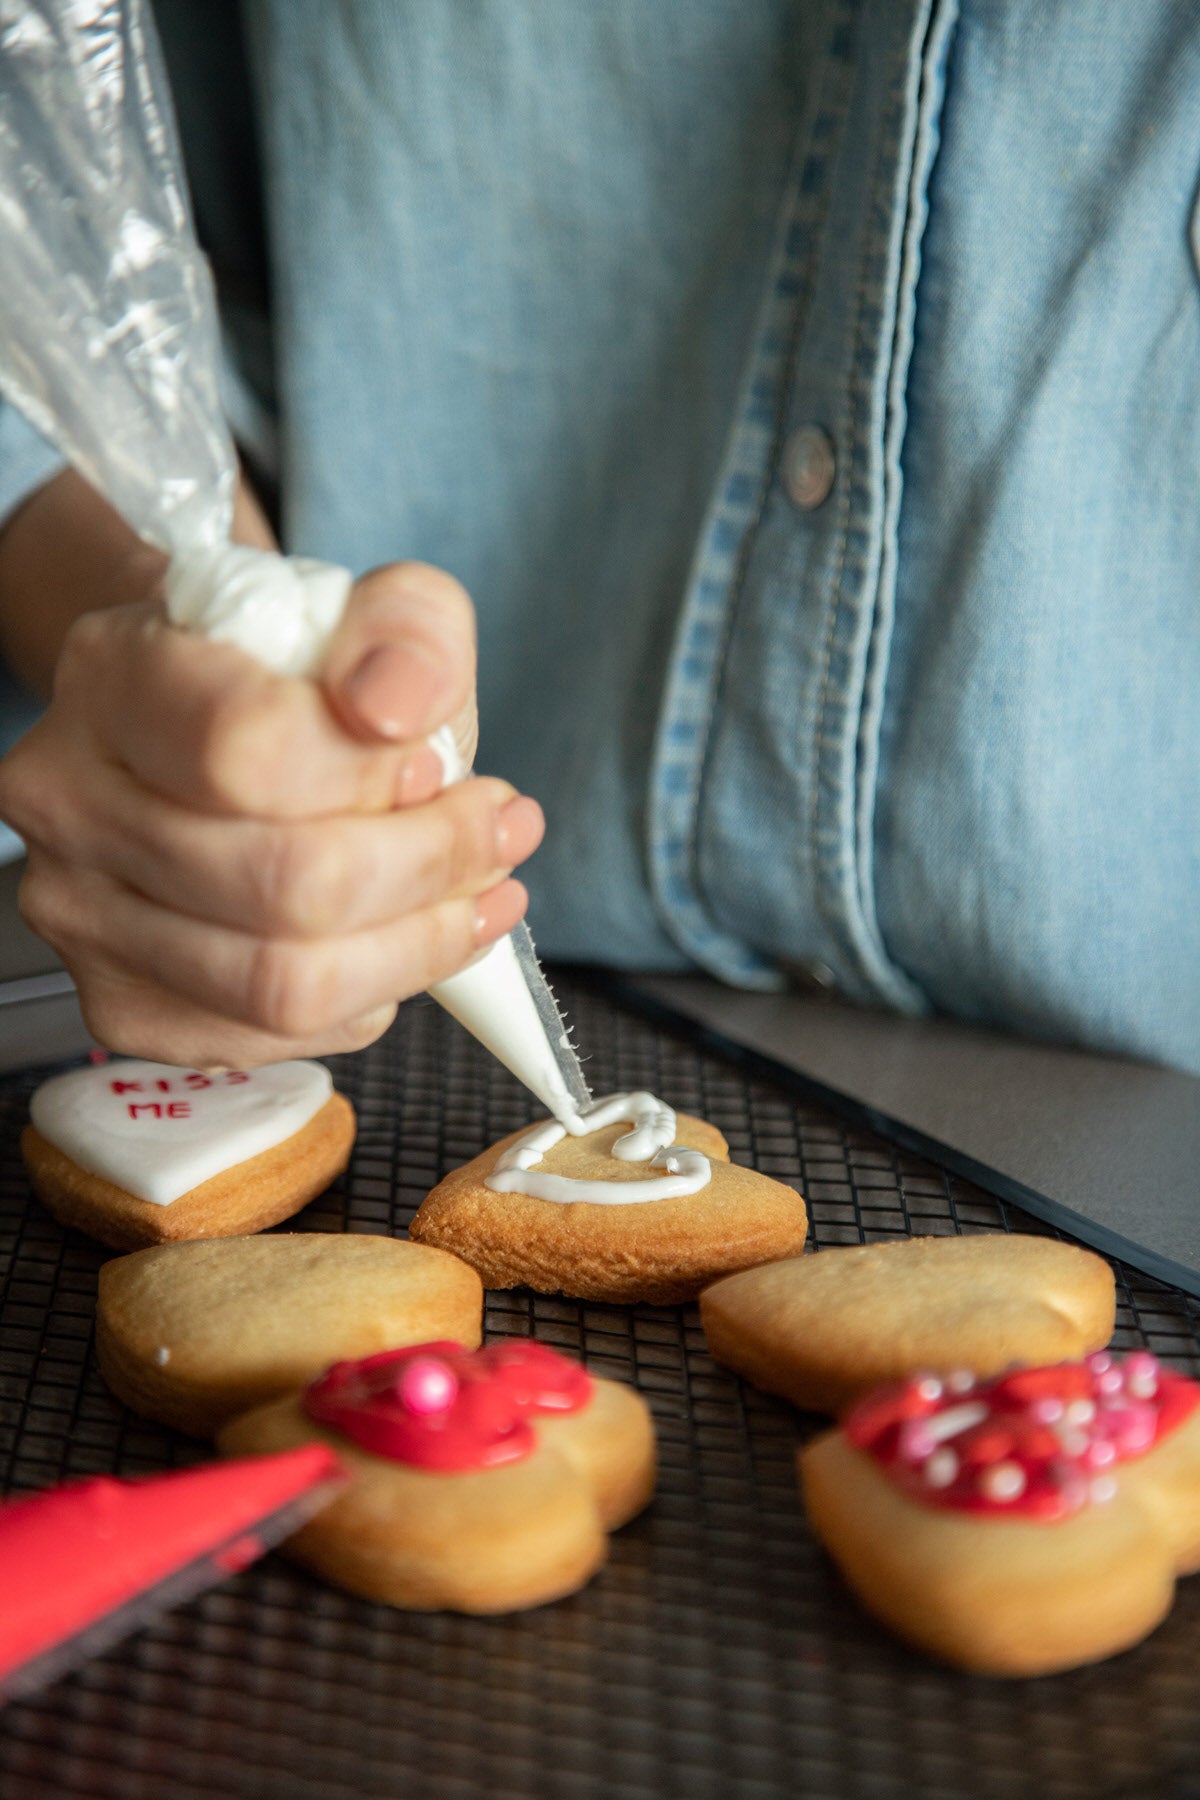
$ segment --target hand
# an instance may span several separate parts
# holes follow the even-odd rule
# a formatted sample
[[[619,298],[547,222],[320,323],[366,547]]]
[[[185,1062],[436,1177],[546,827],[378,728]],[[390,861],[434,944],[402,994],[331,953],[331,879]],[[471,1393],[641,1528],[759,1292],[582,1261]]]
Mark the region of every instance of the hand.
[[[387,1028],[401,999],[453,973],[523,916],[526,892],[508,873],[537,847],[544,826],[539,806],[501,781],[475,778],[443,791],[441,762],[424,739],[448,722],[468,763],[476,746],[474,612],[454,579],[425,565],[396,563],[358,581],[317,683],[272,676],[240,651],[173,630],[156,603],[121,606],[80,618],[65,638],[47,714],[0,765],[0,812],[29,844],[20,906],[30,926],[56,949],[76,980],[86,1024],[98,1041],[117,1051],[181,1065],[246,1065],[362,1047]]]

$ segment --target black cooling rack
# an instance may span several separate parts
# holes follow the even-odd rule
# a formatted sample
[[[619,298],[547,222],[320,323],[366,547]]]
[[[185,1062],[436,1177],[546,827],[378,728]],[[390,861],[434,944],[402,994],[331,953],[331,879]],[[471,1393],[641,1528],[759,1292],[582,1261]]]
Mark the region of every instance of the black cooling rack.
[[[158,1623],[36,1698],[0,1712],[1,1800],[83,1796],[138,1800],[644,1800],[1087,1800],[1196,1800],[1200,1793],[1200,1579],[1183,1585],[1170,1620],[1142,1646],[1092,1670],[1016,1684],[952,1674],[904,1647],[862,1615],[809,1535],[796,1497],[793,1448],[814,1422],[747,1387],[707,1358],[695,1308],[611,1308],[514,1292],[488,1297],[488,1335],[536,1335],[639,1387],[655,1409],[662,1475],[654,1507],[615,1538],[609,1566],[580,1596],[500,1621],[401,1614],[333,1590],[276,1556]],[[722,1128],[737,1159],[803,1188],[815,1247],[917,1232],[1044,1228],[976,1188],[615,1005],[598,987],[570,983],[566,995],[597,1089],[647,1086]],[[90,1343],[97,1271],[106,1252],[55,1225],[29,1195],[17,1148],[33,1074],[0,1082],[0,1477],[9,1492],[86,1474],[154,1472],[200,1459],[204,1447],[124,1412],[100,1381]],[[412,1002],[379,1046],[331,1065],[360,1114],[355,1158],[343,1182],[293,1223],[301,1228],[400,1234],[429,1187],[447,1170],[534,1116],[525,1092],[431,1003]],[[1196,1309],[1185,1295],[1118,1267],[1120,1346],[1148,1345],[1176,1367],[1200,1373]]]

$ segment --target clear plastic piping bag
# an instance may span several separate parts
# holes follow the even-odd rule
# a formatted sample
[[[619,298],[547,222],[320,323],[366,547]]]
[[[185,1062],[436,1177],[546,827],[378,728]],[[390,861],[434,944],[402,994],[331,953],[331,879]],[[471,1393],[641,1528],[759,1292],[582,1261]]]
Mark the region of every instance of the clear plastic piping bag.
[[[211,274],[194,238],[170,98],[152,18],[145,0],[0,0],[0,389],[147,540],[172,553],[227,542],[232,516],[236,460],[217,394],[218,335]]]
[[[218,549],[229,540],[236,476],[234,450],[217,395],[218,330],[211,274],[195,240],[165,74],[147,0],[0,0],[0,389],[140,534],[175,557]],[[506,1029],[516,1021],[527,1025],[515,1049],[496,1051],[560,1118],[587,1106],[591,1096],[526,929],[522,926],[475,964],[433,992],[494,1049],[478,1014],[493,985],[501,995],[491,1010]],[[336,602],[318,607],[321,631],[332,631],[350,581],[348,572],[304,565],[308,578],[338,577]],[[197,619],[177,618],[168,592],[169,616],[213,636],[230,635],[217,590]],[[259,630],[253,653],[272,663]]]

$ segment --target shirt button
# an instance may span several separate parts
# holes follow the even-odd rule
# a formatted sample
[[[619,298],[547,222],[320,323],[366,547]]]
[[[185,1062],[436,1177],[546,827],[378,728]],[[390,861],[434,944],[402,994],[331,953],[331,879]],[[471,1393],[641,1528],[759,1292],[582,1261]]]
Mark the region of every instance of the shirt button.
[[[790,498],[799,509],[806,511],[820,507],[832,491],[836,470],[834,446],[827,432],[819,426],[805,426],[795,431],[788,440],[784,456],[784,482]]]

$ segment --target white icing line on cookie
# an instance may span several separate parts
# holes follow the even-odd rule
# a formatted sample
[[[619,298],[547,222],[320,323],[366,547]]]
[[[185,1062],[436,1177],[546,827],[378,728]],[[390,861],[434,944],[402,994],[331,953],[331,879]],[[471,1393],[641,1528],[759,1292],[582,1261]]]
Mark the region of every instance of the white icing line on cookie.
[[[168,1205],[212,1177],[286,1141],[306,1126],[328,1101],[333,1087],[328,1070],[313,1061],[290,1061],[251,1071],[227,1071],[212,1075],[153,1062],[112,1061],[52,1078],[34,1093],[29,1111],[37,1131],[80,1167],[155,1205]]]
[[[614,1143],[611,1154],[622,1161],[643,1162],[667,1172],[663,1176],[634,1181],[589,1180],[556,1175],[536,1169],[547,1151],[566,1137],[569,1126],[552,1119],[537,1126],[502,1153],[483,1185],[496,1192],[516,1192],[551,1202],[611,1205],[636,1204],[692,1195],[707,1185],[711,1177],[711,1162],[701,1153],[673,1143],[677,1120],[673,1111],[648,1092],[640,1091],[602,1099],[569,1125],[572,1136],[584,1136],[624,1119],[634,1127]]]

